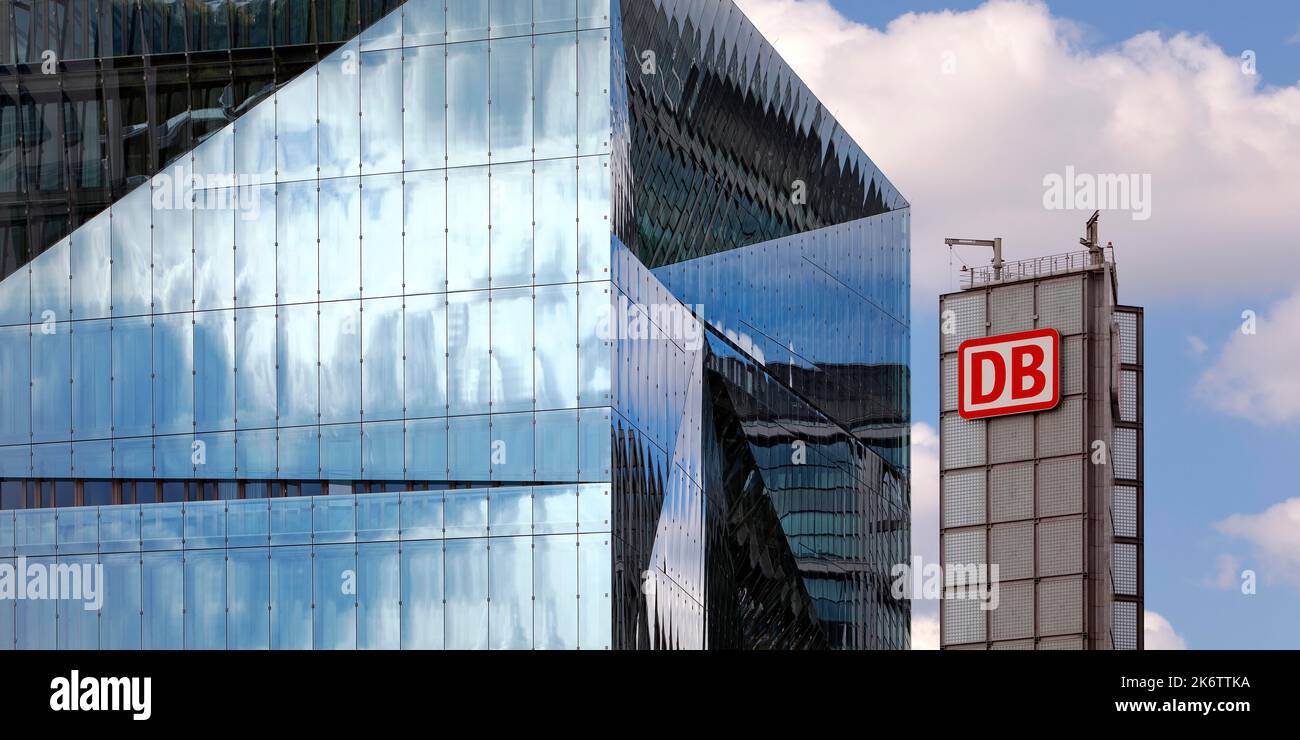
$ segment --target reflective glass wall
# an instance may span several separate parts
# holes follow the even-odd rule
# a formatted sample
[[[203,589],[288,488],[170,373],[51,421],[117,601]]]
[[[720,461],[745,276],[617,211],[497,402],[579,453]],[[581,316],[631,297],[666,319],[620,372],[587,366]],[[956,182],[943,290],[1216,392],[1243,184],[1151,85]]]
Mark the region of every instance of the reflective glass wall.
[[[474,492],[418,492],[11,511],[0,511],[0,567],[32,583],[36,573],[88,575],[81,598],[34,598],[35,590],[0,600],[0,649],[610,649],[610,557],[609,484],[496,488]]]

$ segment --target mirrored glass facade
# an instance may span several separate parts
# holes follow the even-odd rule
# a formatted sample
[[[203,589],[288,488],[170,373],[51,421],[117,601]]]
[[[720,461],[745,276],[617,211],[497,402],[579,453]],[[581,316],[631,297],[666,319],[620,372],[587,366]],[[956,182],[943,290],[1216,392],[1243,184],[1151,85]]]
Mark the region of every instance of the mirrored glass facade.
[[[908,559],[908,206],[729,2],[674,3],[595,0],[410,0],[356,15],[357,32],[193,143],[0,281],[0,557],[87,558],[104,565],[117,605],[140,603],[161,643],[131,642],[132,624],[96,631],[98,647],[271,648],[445,647],[502,648],[906,647],[908,605],[888,598],[888,564]],[[46,641],[39,604],[0,616],[0,648],[12,623],[15,647],[88,645],[90,630]],[[168,521],[152,549],[143,533],[104,527],[121,514]],[[301,594],[334,592],[340,572],[355,573],[358,592],[303,608]],[[407,526],[408,507],[442,519]],[[667,67],[641,66],[649,44]],[[95,536],[64,521],[97,521]]]

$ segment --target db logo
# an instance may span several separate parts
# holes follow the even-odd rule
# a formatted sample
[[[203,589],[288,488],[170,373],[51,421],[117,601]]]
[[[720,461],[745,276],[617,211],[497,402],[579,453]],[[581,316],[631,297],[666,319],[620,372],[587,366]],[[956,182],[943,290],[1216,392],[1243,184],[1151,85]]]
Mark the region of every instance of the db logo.
[[[959,412],[962,418],[974,419],[1051,409],[1059,403],[1059,333],[1054,329],[1041,329],[992,337],[967,340],[960,345],[958,375]]]

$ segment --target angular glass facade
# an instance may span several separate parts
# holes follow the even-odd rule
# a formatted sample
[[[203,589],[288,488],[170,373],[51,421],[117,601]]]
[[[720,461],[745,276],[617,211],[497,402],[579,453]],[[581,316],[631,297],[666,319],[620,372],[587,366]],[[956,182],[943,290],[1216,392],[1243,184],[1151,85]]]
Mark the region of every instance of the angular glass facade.
[[[35,647],[876,647],[907,646],[907,605],[888,599],[888,565],[908,557],[908,206],[731,4],[574,0],[409,0],[244,110],[0,282],[0,557],[101,562],[111,592],[96,629],[43,632],[45,603],[0,613],[0,646]],[[131,642],[132,625],[115,626],[134,603],[158,620],[166,644]],[[335,604],[301,595],[330,592],[340,572],[354,573],[359,591]],[[104,522],[132,518],[160,523],[158,541]],[[434,507],[443,524],[407,523],[407,517]],[[641,51],[651,40],[664,66],[643,67]],[[408,593],[448,600],[437,615]],[[791,198],[788,181],[801,180],[808,199]]]

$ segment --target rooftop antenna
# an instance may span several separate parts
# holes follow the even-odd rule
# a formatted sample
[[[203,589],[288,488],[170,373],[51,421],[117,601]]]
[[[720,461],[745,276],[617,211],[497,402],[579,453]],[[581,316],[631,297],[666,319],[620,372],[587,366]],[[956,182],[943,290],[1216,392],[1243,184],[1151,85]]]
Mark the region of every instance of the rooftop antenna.
[[[1093,264],[1102,264],[1104,261],[1104,251],[1099,243],[1098,230],[1098,224],[1100,211],[1096,210],[1086,223],[1085,232],[1085,237],[1080,239],[1080,244],[1088,248],[1092,258]]]
[[[1004,263],[1002,256],[1002,240],[1001,237],[989,240],[948,238],[943,241],[948,247],[957,246],[969,246],[992,247],[994,256],[992,262],[995,281],[1000,281],[1002,276],[1002,270]]]

